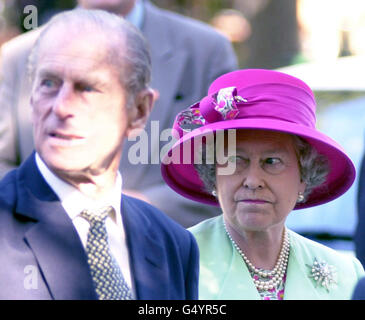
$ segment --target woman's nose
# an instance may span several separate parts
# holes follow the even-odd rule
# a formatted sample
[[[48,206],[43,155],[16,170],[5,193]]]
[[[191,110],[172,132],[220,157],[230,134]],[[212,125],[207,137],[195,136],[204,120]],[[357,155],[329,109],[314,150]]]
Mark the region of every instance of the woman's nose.
[[[261,189],[264,187],[263,172],[262,168],[258,165],[257,165],[250,163],[249,167],[247,168],[245,176],[243,181],[243,185],[245,189],[255,190],[257,189]]]

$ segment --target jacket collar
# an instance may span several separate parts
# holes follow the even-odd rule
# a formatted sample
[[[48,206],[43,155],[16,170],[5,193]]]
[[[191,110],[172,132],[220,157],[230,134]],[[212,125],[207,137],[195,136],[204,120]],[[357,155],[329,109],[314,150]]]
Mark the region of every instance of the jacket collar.
[[[16,214],[27,218],[31,225],[27,230],[24,237],[26,242],[34,253],[46,283],[53,298],[65,300],[97,299],[93,286],[86,255],[84,249],[72,222],[63,208],[57,196],[42,177],[36,165],[33,153],[17,171],[17,191],[18,197],[16,205]],[[162,300],[164,294],[168,295],[168,273],[166,259],[160,240],[161,236],[155,232],[150,221],[145,213],[142,203],[123,194],[122,199],[122,216],[126,231],[127,241],[130,256],[132,277],[136,290],[137,299],[156,299],[157,294]]]
[[[59,200],[56,195],[47,184],[39,172],[35,163],[34,152],[19,169],[17,172],[17,191],[18,197],[16,207],[16,214],[21,215],[27,218],[31,221],[31,225],[25,233],[24,239],[36,258],[52,297],[55,299],[96,299],[85,252],[77,233],[71,221],[61,205]]]
[[[165,251],[161,242],[161,235],[156,232],[152,226],[151,222],[147,215],[151,209],[146,207],[146,205],[138,200],[128,197],[130,196],[122,195],[122,216],[126,231],[127,245],[128,245],[134,284],[136,291],[137,299],[154,299],[158,296],[159,299],[164,299],[165,293],[167,299],[168,289],[168,274]]]

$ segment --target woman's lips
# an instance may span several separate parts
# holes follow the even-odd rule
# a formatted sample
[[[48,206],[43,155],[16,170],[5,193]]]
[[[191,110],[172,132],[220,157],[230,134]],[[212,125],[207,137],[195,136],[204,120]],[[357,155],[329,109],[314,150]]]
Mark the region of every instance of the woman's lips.
[[[238,201],[240,202],[252,204],[265,204],[270,202],[265,200],[259,199],[245,199]]]

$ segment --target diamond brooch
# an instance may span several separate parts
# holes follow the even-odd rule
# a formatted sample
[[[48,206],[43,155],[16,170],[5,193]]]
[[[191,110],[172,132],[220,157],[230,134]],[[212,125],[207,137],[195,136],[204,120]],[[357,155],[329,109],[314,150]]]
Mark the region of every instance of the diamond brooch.
[[[323,261],[319,262],[315,257],[313,265],[307,265],[309,264],[305,265],[311,269],[309,277],[313,278],[316,283],[316,288],[319,284],[320,285],[326,289],[328,293],[329,291],[329,287],[333,284],[337,284],[335,277],[336,277],[336,271],[334,266],[328,264],[327,262]]]

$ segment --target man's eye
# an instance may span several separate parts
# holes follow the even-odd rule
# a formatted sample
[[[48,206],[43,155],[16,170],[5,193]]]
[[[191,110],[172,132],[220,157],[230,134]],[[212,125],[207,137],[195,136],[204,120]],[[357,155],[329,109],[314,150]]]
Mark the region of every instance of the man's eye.
[[[53,80],[49,79],[45,79],[41,81],[41,86],[49,88],[51,88],[55,86],[55,82]]]
[[[91,86],[86,84],[77,84],[76,87],[77,90],[83,92],[93,92],[94,90],[95,89]]]
[[[58,89],[60,85],[60,82],[56,80],[47,78],[43,79],[42,79],[40,83],[40,88],[41,92],[47,93],[52,93],[57,92]]]

